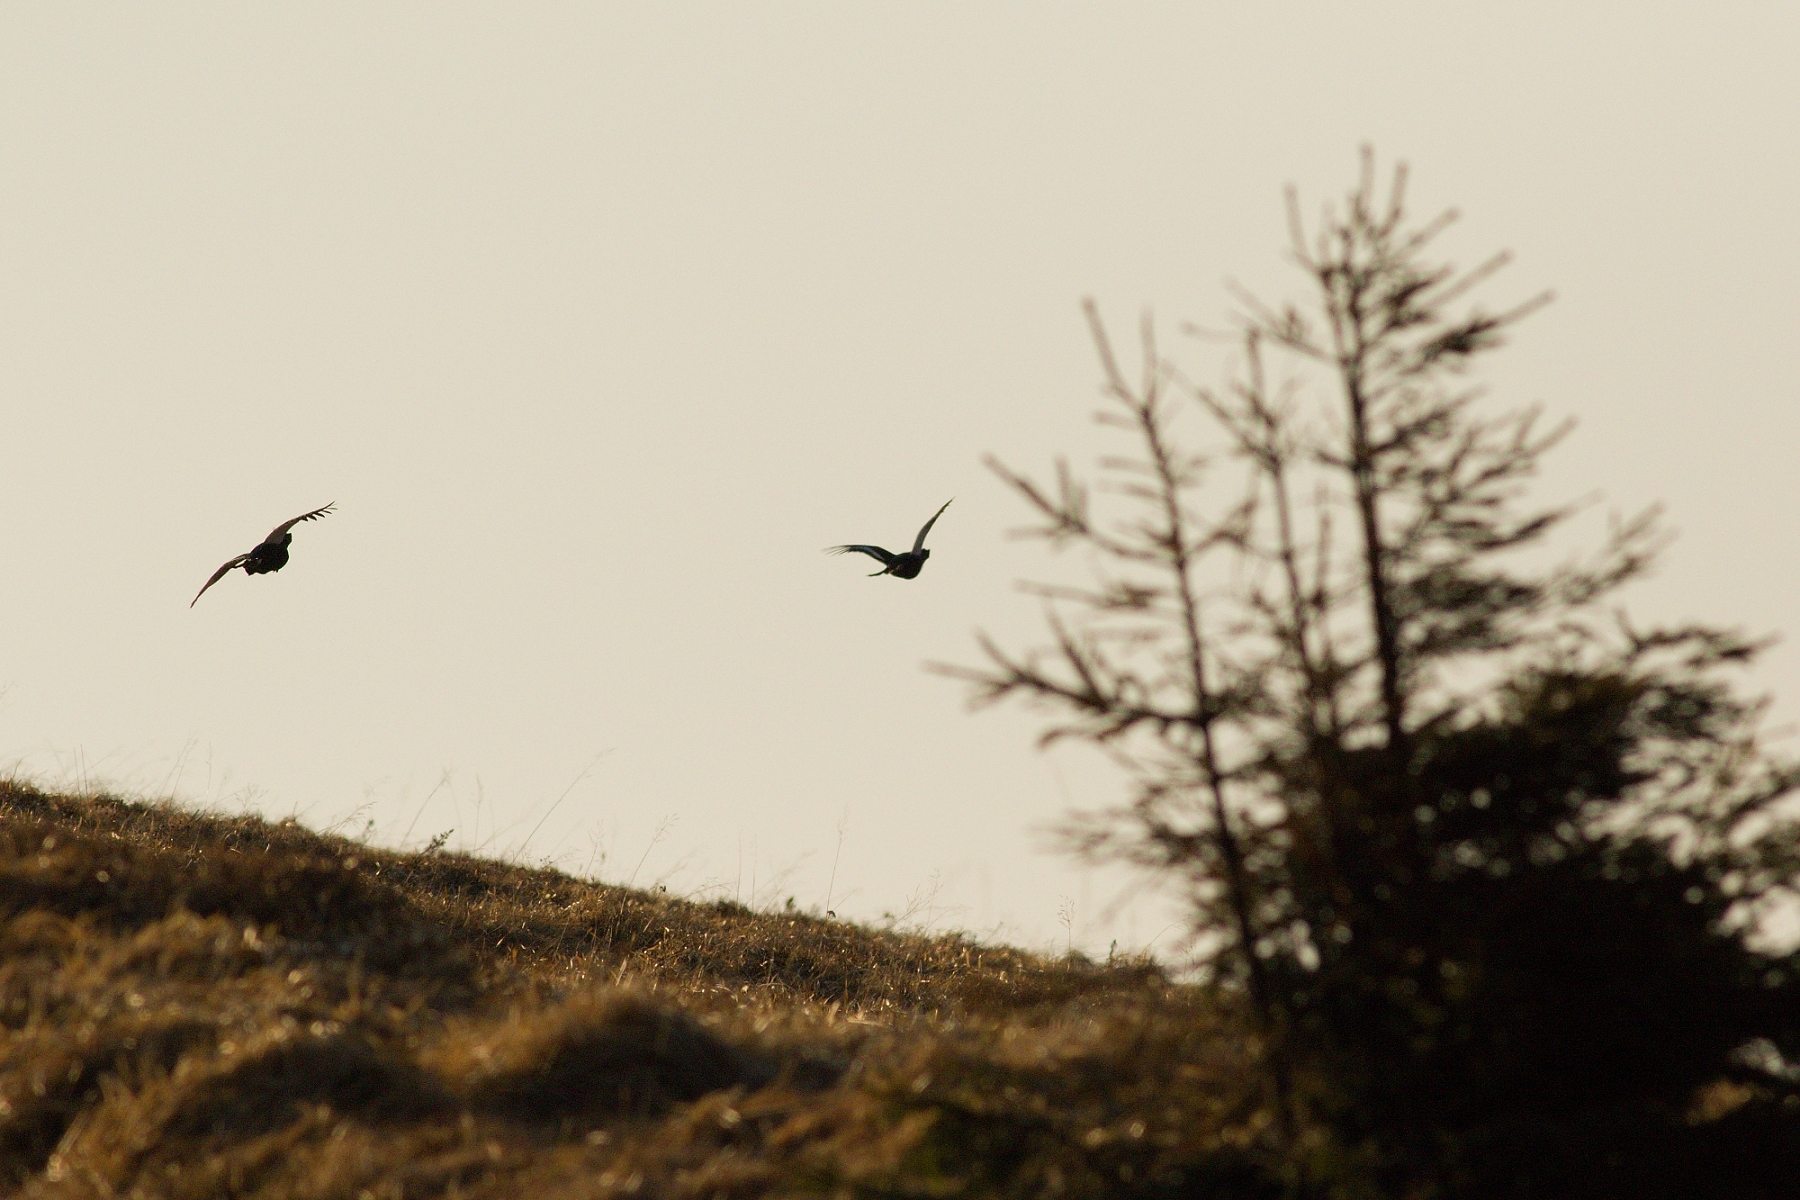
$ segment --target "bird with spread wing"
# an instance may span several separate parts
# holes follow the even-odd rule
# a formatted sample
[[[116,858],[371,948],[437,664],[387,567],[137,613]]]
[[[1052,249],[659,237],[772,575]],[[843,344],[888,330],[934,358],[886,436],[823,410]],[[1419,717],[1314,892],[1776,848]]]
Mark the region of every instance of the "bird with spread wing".
[[[878,546],[857,544],[829,547],[828,552],[836,554],[855,552],[866,554],[884,564],[883,570],[872,573],[870,577],[889,575],[904,579],[911,579],[918,576],[931,551],[924,549],[925,538],[936,521],[952,501],[948,502],[921,528],[910,551],[896,554]]]
[[[190,603],[190,609],[205,592],[231,570],[241,568],[250,575],[279,571],[289,560],[289,546],[292,540],[291,527],[301,522],[319,518],[334,510],[334,502],[285,522],[274,529],[264,541],[247,553],[239,555],[228,561],[215,572]]]

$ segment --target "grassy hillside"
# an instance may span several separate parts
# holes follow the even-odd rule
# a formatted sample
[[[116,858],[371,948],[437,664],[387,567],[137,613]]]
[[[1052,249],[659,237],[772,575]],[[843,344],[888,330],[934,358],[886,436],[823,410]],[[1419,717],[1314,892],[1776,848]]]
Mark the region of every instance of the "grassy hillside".
[[[0,783],[0,1187],[30,1196],[502,1197],[848,1195],[1276,1195],[1266,1099],[1254,1089],[1243,1023],[1227,999],[1171,983],[1150,966],[1059,962],[951,937],[881,932],[809,916],[682,901],[456,854],[399,854],[261,819],[202,816],[163,806],[46,794],[17,783]]]

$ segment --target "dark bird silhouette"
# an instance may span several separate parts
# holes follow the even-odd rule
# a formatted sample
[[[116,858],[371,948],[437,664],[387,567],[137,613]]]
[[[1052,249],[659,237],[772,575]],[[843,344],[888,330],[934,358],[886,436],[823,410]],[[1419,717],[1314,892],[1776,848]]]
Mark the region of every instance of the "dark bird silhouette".
[[[925,562],[930,557],[930,551],[923,548],[925,538],[935,522],[951,502],[947,501],[945,505],[921,528],[910,551],[897,554],[877,546],[857,544],[828,547],[828,552],[839,554],[858,551],[884,563],[884,569],[869,576],[890,575],[904,579],[911,579],[918,576]]]
[[[248,553],[239,555],[226,562],[215,572],[190,603],[190,609],[204,593],[230,571],[240,567],[249,575],[279,571],[289,560],[289,546],[292,540],[291,528],[298,523],[319,518],[333,510],[334,502],[323,507],[294,518],[276,527],[265,540]]]

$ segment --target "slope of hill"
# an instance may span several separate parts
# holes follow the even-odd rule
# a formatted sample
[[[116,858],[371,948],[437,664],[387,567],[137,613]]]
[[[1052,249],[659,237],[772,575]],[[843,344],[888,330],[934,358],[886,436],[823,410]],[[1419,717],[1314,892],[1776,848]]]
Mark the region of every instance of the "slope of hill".
[[[499,1197],[849,1195],[1278,1194],[1266,1098],[1256,1090],[1244,1022],[1226,997],[1171,983],[1151,966],[1057,962],[956,937],[881,932],[798,913],[689,902],[457,854],[401,854],[254,818],[225,818],[109,798],[51,795],[15,782],[0,788],[0,1186],[30,1196]]]

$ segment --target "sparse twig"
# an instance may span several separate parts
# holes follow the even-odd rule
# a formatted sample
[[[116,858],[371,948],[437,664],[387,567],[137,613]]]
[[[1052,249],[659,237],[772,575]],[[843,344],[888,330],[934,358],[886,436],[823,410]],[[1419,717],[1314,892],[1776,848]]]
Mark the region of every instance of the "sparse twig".
[[[678,818],[678,814],[666,814],[661,818],[651,838],[626,884],[627,889],[633,887],[637,876],[652,850],[661,841]]]
[[[601,758],[605,757],[611,751],[602,751],[592,759],[549,807],[524,841],[520,843],[519,852],[522,855],[525,848],[543,825],[580,782],[589,776]]]
[[[827,917],[835,917],[835,913],[832,909],[832,899],[835,886],[835,880],[847,827],[848,811],[847,806],[843,811],[837,824],[837,834],[832,867],[830,874],[824,907]]]

